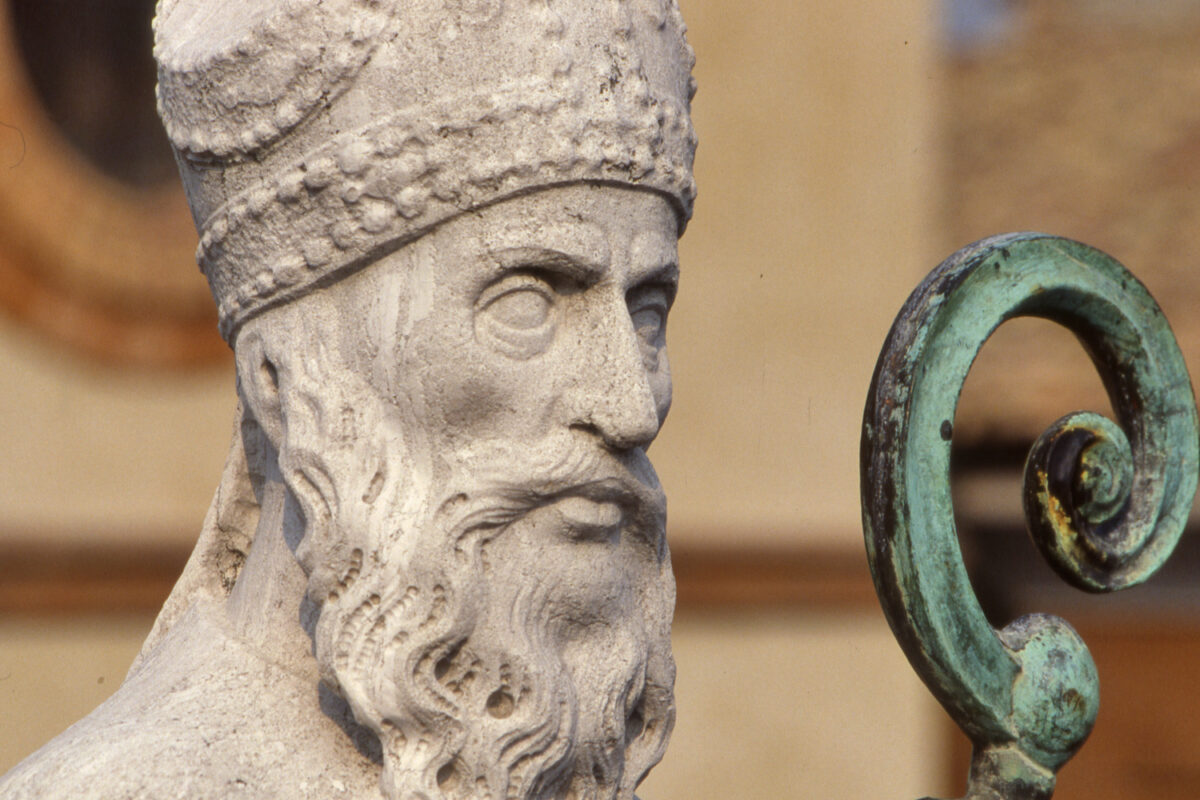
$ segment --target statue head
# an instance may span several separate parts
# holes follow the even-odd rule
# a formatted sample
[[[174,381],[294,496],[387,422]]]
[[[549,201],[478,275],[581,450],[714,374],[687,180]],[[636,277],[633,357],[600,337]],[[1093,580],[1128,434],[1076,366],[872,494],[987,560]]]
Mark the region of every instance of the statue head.
[[[295,599],[323,680],[379,739],[384,793],[392,797],[627,797],[664,750],[674,715],[669,631],[674,591],[664,533],[665,499],[646,454],[671,404],[664,329],[678,278],[676,244],[693,206],[690,53],[674,0],[411,0],[403,5],[385,0],[161,0],[156,24],[160,111],[175,148],[200,237],[198,257],[217,302],[222,334],[234,349],[244,421],[205,533],[158,626],[169,628],[191,593],[236,594],[246,558],[274,524],[304,577],[304,602]],[[281,486],[279,509],[267,509],[271,483]]]

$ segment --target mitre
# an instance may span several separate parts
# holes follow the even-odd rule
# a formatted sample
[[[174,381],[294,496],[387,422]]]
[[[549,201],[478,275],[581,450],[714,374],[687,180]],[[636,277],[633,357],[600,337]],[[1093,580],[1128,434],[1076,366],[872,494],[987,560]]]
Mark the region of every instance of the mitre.
[[[674,0],[217,0],[160,0],[155,25],[159,109],[175,151],[200,239],[197,256],[217,303],[222,334],[231,344],[245,319],[373,261],[454,215],[542,187],[585,181],[642,187],[662,194],[673,204],[682,233],[696,196],[691,166],[696,142],[689,118],[693,56]]]

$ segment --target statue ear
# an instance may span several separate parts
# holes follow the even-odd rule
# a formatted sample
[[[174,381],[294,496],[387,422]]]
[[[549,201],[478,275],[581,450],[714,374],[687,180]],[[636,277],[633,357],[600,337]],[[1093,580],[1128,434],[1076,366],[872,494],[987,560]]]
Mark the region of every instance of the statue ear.
[[[279,395],[279,369],[275,360],[269,352],[260,334],[252,330],[244,330],[237,338],[235,349],[238,389],[246,407],[277,451],[281,443],[283,423]]]

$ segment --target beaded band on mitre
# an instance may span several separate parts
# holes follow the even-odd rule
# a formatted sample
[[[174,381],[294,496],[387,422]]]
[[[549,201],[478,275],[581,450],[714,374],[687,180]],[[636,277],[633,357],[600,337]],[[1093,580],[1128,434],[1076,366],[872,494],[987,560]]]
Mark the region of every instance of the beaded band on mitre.
[[[156,28],[160,112],[178,154],[189,199],[201,236],[197,256],[217,302],[222,336],[232,344],[240,326],[253,315],[363,265],[460,213],[535,189],[573,182],[607,182],[659,191],[675,205],[681,229],[690,216],[695,190],[691,171],[695,140],[688,113],[692,56],[675,0],[573,0],[563,3],[484,0],[160,0]]]
[[[520,80],[488,94],[454,98],[401,111],[357,131],[340,136],[226,202],[203,225],[197,257],[217,300],[222,336],[230,343],[244,320],[277,303],[299,295],[335,273],[358,266],[457,214],[534,188],[579,181],[614,182],[661,192],[674,203],[682,227],[690,216],[695,190],[691,167],[695,138],[686,108],[671,99],[651,97],[646,86],[633,103],[614,97],[600,103],[585,97],[584,88],[561,80]]]

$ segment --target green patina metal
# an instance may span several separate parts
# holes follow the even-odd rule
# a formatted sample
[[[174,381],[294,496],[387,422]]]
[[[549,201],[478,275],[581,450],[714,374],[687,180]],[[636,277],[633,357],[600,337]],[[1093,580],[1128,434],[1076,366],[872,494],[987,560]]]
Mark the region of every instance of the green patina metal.
[[[1086,411],[1068,415],[1051,426],[1032,447],[1025,469],[1025,511],[1032,537],[1060,575],[1082,589],[1103,593],[1143,582],[1167,559],[1182,532],[1197,485],[1198,434],[1196,405],[1182,356],[1163,314],[1144,287],[1114,259],[1081,243],[1023,232],[986,239],[959,251],[931,273],[909,298],[892,327],[879,360],[865,410],[862,444],[862,499],[866,545],[876,588],[890,625],[916,671],[975,745],[967,796],[971,800],[1041,800],[1052,796],[1056,772],[1083,744],[1095,720],[1099,695],[1097,672],[1085,644],[1065,620],[1042,613],[1023,617],[997,631],[988,624],[970,585],[956,536],[949,484],[950,443],[958,397],[970,367],[985,340],[1004,321],[1021,315],[1047,318],[1072,329],[1090,355],[1103,380],[1120,424]]]

